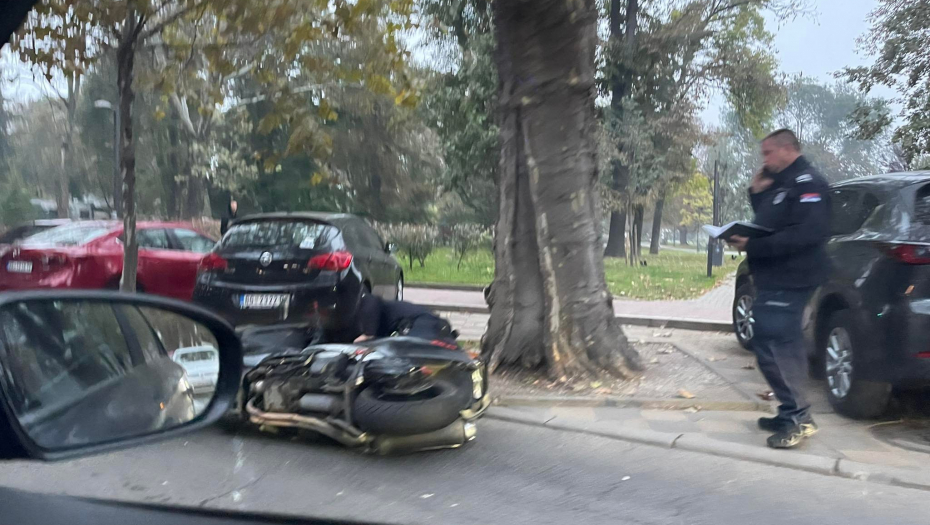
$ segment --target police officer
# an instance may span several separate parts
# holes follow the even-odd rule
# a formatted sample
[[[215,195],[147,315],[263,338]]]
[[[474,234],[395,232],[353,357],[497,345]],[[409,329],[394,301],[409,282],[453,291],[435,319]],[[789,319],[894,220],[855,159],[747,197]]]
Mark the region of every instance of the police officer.
[[[455,340],[458,334],[452,328],[448,321],[436,315],[427,307],[404,301],[386,300],[371,294],[362,295],[356,314],[357,324],[355,342],[371,339],[400,335],[432,340],[441,340],[450,344],[456,344]]]
[[[753,177],[749,193],[757,224],[774,230],[773,234],[750,239],[738,236],[731,237],[727,242],[735,248],[746,252],[750,270],[757,292],[753,307],[754,333],[751,343],[760,369],[780,403],[776,418],[759,418],[759,427],[773,433],[766,442],[771,448],[792,448],[819,430],[810,415],[810,405],[802,391],[807,374],[808,360],[802,333],[802,317],[804,309],[814,290],[826,280],[828,268],[825,246],[829,236],[829,202],[828,185],[821,175],[801,153],[800,143],[793,131],[782,129],[769,134],[761,143],[764,168]]]

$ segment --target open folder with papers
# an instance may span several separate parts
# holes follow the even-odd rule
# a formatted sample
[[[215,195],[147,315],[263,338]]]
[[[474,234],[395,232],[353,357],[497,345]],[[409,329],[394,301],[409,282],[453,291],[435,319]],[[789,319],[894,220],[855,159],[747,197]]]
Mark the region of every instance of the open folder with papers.
[[[771,234],[774,230],[751,223],[739,221],[734,221],[722,226],[704,225],[701,229],[714,239],[721,239],[726,240],[734,236],[739,236],[751,238],[761,237]]]

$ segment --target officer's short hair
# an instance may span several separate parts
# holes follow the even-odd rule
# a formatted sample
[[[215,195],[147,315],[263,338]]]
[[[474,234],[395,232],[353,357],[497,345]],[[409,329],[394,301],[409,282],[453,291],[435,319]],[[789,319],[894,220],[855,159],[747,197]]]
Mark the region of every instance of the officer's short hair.
[[[783,128],[772,132],[765,137],[762,142],[769,140],[774,140],[781,146],[785,147],[789,146],[797,151],[801,151],[801,145],[795,133],[791,129]]]

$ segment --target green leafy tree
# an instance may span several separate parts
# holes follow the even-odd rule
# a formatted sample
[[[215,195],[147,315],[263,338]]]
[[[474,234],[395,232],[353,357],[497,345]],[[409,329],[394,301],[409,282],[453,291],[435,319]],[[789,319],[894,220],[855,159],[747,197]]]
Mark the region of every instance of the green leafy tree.
[[[443,187],[456,193],[464,204],[473,210],[475,216],[482,224],[489,225],[495,220],[497,211],[497,182],[499,166],[499,129],[496,118],[497,104],[497,74],[493,57],[495,43],[489,2],[484,0],[421,0],[420,5],[427,27],[428,43],[440,58],[439,63],[440,69],[428,77],[420,110],[441,141],[444,164],[443,175]]]
[[[653,199],[664,203],[663,196],[675,177],[687,176],[689,159],[687,152],[696,145],[696,134],[676,131],[696,128],[696,111],[714,88],[721,87],[742,121],[751,127],[759,127],[773,109],[778,98],[778,88],[775,78],[775,60],[770,51],[771,35],[765,30],[763,13],[770,12],[780,19],[798,12],[806,5],[801,0],[694,0],[682,2],[643,2],[639,0],[614,0],[607,3],[609,34],[603,57],[603,92],[611,98],[610,108],[614,121],[629,126],[641,121],[640,128],[652,136],[653,150],[663,152],[657,169],[639,170],[648,180],[636,181],[631,165],[642,153],[620,134],[611,164],[611,190],[627,196],[633,214],[634,238],[641,236],[642,205],[634,201],[641,199],[638,189],[647,186],[654,189]],[[625,254],[624,244],[627,207],[612,211],[606,255],[621,256]],[[673,146],[682,140],[682,135],[693,137],[687,148]],[[662,206],[656,206],[655,225],[661,224]],[[631,241],[634,250],[638,250],[638,241]],[[666,125],[655,123],[660,118]]]
[[[893,140],[900,145],[905,161],[910,164],[920,163],[920,159],[930,153],[930,96],[930,49],[927,45],[927,35],[930,30],[930,0],[880,0],[879,5],[871,14],[872,26],[868,34],[861,38],[860,45],[863,51],[875,59],[870,66],[846,68],[842,74],[849,81],[855,83],[863,90],[867,92],[877,85],[890,86],[898,91],[902,104],[902,124],[894,129]],[[871,108],[866,106],[859,109],[854,117],[861,126],[860,138],[872,138],[894,124],[886,108]]]

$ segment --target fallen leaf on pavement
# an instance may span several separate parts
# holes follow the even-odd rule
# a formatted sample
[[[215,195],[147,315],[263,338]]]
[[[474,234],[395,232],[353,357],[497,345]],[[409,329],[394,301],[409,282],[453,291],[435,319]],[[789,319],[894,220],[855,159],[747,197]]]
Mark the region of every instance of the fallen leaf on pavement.
[[[595,388],[596,389],[601,387],[602,386],[602,382],[600,381],[594,381],[590,383],[591,388]]]
[[[696,396],[695,395],[684,389],[679,389],[677,393],[679,397],[687,399],[692,399]]]
[[[659,355],[660,354],[670,354],[672,353],[671,349],[663,348],[662,348],[658,350]]]
[[[716,357],[718,356],[714,356],[709,358],[709,361],[714,362],[719,361],[723,361],[727,359],[727,357],[726,356],[722,356]]]
[[[631,477],[629,476],[625,476],[621,478],[621,481],[627,481],[631,479]]]
[[[667,338],[672,336],[672,332],[654,332],[652,337],[660,337]]]
[[[747,370],[753,370],[756,368],[755,366],[751,364],[748,364],[744,366],[743,365],[742,369]]]
[[[655,357],[650,360],[650,364],[657,364],[659,363],[659,359]]]
[[[596,394],[603,395],[607,395],[612,394],[612,389],[608,388],[600,388],[595,391]]]
[[[686,409],[685,412],[690,413],[696,413],[701,409],[697,407],[690,407]]]
[[[764,392],[757,393],[758,397],[764,400],[771,400],[775,397],[772,391],[766,391]]]

